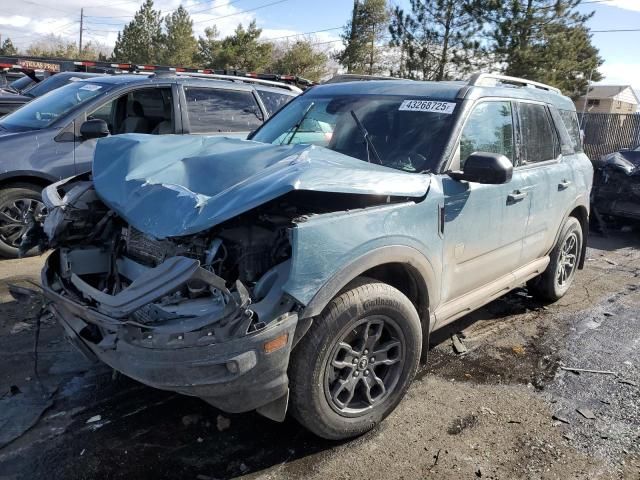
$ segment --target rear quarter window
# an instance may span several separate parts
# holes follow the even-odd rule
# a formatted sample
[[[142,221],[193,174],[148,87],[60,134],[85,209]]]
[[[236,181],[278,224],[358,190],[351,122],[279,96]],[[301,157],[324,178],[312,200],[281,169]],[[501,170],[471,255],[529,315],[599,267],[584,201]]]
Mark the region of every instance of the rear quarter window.
[[[270,117],[272,115],[282,107],[294,98],[294,96],[281,93],[272,92],[270,91],[258,90],[258,93]]]
[[[583,151],[582,142],[582,137],[577,115],[575,111],[567,110],[559,110],[560,115],[569,135],[573,147],[575,152],[578,153]]]

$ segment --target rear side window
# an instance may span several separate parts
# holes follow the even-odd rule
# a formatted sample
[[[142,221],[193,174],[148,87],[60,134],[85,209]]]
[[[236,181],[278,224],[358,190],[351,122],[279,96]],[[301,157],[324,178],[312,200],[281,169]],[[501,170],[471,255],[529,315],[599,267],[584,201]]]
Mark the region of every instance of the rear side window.
[[[185,87],[185,93],[191,133],[242,132],[252,131],[261,125],[263,121],[263,116],[251,92],[193,87]]]
[[[257,90],[260,97],[269,115],[271,116],[283,106],[285,105],[294,98],[294,96],[268,91],[261,90]]]
[[[575,152],[578,153],[583,151],[582,144],[582,137],[578,120],[577,115],[575,111],[565,110],[559,110],[560,115],[569,135],[571,142]]]
[[[553,126],[546,106],[538,104],[521,103],[519,107],[521,132],[522,136],[522,163],[525,164],[547,161],[555,159],[559,154],[559,143],[557,133]]]
[[[469,154],[476,152],[488,152],[506,155],[513,163],[514,155],[513,120],[511,103],[504,101],[491,101],[478,104],[471,113],[463,129],[460,142],[460,151],[461,169]]]

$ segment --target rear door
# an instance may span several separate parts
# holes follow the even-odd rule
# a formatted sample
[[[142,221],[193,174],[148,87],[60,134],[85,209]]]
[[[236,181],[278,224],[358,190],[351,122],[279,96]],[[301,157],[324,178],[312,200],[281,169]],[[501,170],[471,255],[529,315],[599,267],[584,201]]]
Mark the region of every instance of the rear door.
[[[252,92],[248,90],[239,90],[186,85],[183,87],[185,108],[183,110],[183,120],[186,132],[193,134],[236,136],[245,139],[249,133],[259,127],[263,122],[265,117]]]
[[[518,102],[519,136],[521,159],[515,170],[528,181],[531,209],[526,228],[523,246],[523,264],[533,261],[545,255],[552,247],[565,212],[572,199],[571,195],[574,190],[572,170],[568,161],[562,156],[560,137],[548,106],[542,103],[528,102]]]

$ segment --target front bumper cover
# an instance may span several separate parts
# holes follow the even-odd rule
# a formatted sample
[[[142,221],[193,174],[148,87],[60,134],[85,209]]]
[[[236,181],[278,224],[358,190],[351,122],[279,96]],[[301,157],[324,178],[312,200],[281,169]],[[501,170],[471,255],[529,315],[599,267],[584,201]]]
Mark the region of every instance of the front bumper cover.
[[[295,312],[282,314],[260,330],[219,342],[205,338],[212,333],[205,330],[180,334],[172,333],[170,338],[162,338],[162,332],[156,338],[153,329],[146,330],[100,312],[59,293],[52,287],[51,263],[59,257],[54,253],[47,260],[42,272],[42,284],[46,297],[51,301],[50,309],[64,329],[71,342],[89,358],[102,361],[123,374],[152,387],[198,397],[227,412],[236,413],[257,410],[277,420],[283,420],[288,392],[288,379],[286,373],[298,318]],[[265,343],[286,334],[285,346],[269,353],[265,348]],[[284,400],[284,408],[270,409],[270,405]],[[95,336],[95,326],[101,334]]]

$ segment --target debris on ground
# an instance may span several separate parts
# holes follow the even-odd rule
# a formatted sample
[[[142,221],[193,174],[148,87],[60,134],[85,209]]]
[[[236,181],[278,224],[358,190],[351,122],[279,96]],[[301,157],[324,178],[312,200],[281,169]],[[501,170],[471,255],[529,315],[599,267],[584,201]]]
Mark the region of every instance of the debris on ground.
[[[102,419],[101,415],[96,415],[91,417],[85,422],[88,424],[97,422],[101,420]]]
[[[218,431],[222,432],[230,428],[231,423],[230,419],[221,415],[218,415],[216,420],[216,424]]]
[[[617,376],[618,374],[617,373],[612,371],[596,370],[579,368],[571,367],[567,367],[561,366],[560,368],[561,370],[570,371],[576,373],[592,373],[597,374],[612,375]]]
[[[202,416],[198,414],[190,414],[188,415],[184,415],[182,418],[182,424],[186,427],[188,427],[192,425],[197,425],[202,420]]]
[[[489,408],[483,406],[482,408],[481,406],[481,411],[484,412],[489,413],[489,414],[494,416],[497,415],[496,412]]]
[[[525,348],[521,345],[516,345],[512,347],[512,351],[517,355],[524,355],[525,353]]]
[[[570,424],[570,422],[567,417],[563,414],[559,413],[552,415],[552,419],[560,422],[566,424]]]
[[[468,352],[467,348],[458,334],[454,334],[451,338],[454,351],[458,354],[463,354]]]
[[[626,379],[620,379],[619,378],[618,383],[625,384],[633,386],[638,386],[638,383],[634,381]]]
[[[592,420],[596,418],[595,414],[590,409],[584,408],[580,408],[576,409],[576,411],[585,418],[588,419]]]

